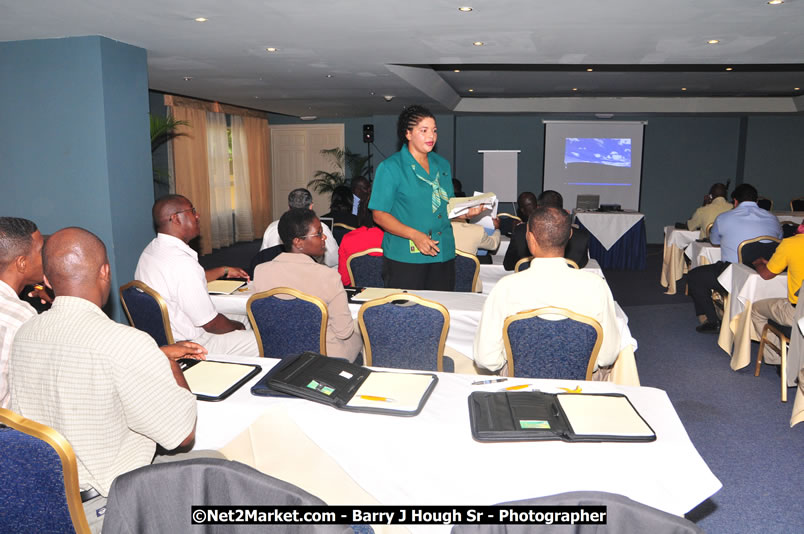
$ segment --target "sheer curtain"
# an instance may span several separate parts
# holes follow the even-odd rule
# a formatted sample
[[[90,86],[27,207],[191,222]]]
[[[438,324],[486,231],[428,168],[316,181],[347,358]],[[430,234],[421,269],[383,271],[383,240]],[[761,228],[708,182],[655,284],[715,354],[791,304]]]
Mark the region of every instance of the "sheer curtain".
[[[248,144],[242,118],[236,115],[231,115],[232,146],[232,159],[234,180],[235,241],[250,241],[255,238],[253,226],[251,203],[251,191],[249,177]]]
[[[220,248],[232,244],[232,208],[229,163],[229,156],[226,117],[224,113],[207,112],[207,147],[210,199],[211,237],[211,248]]]

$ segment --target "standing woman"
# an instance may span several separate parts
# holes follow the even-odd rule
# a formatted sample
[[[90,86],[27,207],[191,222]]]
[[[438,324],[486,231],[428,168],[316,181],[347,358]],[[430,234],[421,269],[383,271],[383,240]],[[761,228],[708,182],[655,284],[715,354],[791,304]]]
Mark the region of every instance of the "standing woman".
[[[384,251],[383,278],[386,288],[421,289],[453,291],[455,282],[455,244],[447,209],[448,199],[453,196],[452,176],[449,163],[433,151],[437,138],[436,122],[431,112],[422,106],[415,105],[407,108],[399,116],[397,127],[401,150],[380,163],[376,172],[369,207],[373,212],[374,221],[385,230],[382,246]]]

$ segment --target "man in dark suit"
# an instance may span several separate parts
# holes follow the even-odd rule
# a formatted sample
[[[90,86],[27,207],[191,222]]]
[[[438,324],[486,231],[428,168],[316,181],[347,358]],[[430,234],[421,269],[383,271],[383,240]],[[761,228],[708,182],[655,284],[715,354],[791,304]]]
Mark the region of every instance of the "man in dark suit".
[[[525,237],[527,229],[527,220],[537,207],[554,207],[563,210],[563,198],[558,192],[551,190],[546,190],[537,198],[532,192],[524,192],[520,194],[517,200],[519,208],[519,213],[522,223],[515,227],[503,263],[505,270],[514,270],[515,265],[520,259],[530,256]],[[590,235],[588,231],[573,224],[571,236],[565,250],[564,257],[573,261],[582,269],[587,263]]]

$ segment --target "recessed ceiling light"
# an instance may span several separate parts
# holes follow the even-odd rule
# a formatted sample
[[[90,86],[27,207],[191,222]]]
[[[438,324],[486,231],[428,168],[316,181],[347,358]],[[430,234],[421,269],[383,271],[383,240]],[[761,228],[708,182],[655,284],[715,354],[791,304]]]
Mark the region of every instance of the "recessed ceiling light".
[[[200,23],[202,23],[208,21],[208,19],[204,17],[198,17],[193,20]]]
[[[474,89],[470,88],[469,87],[468,92],[474,92]]]
[[[784,3],[784,0],[769,0],[767,3],[770,5],[779,5]]]
[[[734,69],[731,67],[726,67],[725,70],[727,71],[731,71]]]
[[[455,73],[459,73],[461,72],[460,69],[454,69],[453,72]]]
[[[481,41],[476,41],[472,43],[474,44],[472,45],[477,46],[483,46],[485,43]]]
[[[182,78],[186,81],[189,81],[193,79],[193,77],[189,76],[185,76]]]
[[[264,49],[268,52],[276,52],[280,49],[273,47],[267,47]]]
[[[578,91],[578,88],[572,88],[572,91]]]
[[[720,43],[720,40],[718,39],[709,39],[711,40],[707,40],[707,44],[716,44]]]
[[[375,94],[374,90],[373,92],[372,90],[370,93],[370,96],[374,96]]]
[[[328,78],[332,78],[335,76],[332,74],[326,74],[326,77]]]
[[[682,87],[681,90],[682,91],[686,91],[687,89],[686,87]]]
[[[586,71],[589,72],[593,72],[593,68],[587,68]]]
[[[801,88],[799,87],[795,87],[794,90],[797,91],[801,90]]]
[[[472,7],[464,6],[463,7],[459,7],[458,10],[462,12],[470,12],[474,9]]]

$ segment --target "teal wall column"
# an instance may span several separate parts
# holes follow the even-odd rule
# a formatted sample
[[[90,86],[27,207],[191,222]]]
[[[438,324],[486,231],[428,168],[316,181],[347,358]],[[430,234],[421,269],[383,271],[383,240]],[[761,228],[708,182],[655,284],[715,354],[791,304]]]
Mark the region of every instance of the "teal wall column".
[[[36,222],[44,235],[68,226],[80,226],[98,235],[106,245],[112,270],[112,292],[106,310],[112,318],[125,323],[116,288],[132,279],[139,255],[154,234],[150,214],[153,196],[148,109],[146,50],[100,37],[87,37],[0,43],[0,153],[0,215],[26,217]]]

